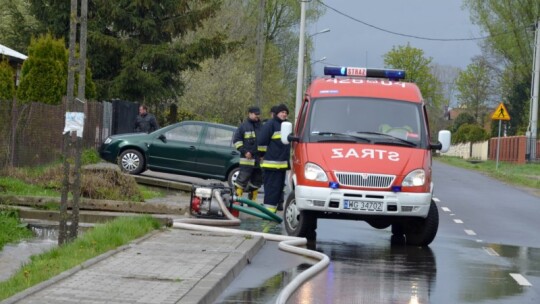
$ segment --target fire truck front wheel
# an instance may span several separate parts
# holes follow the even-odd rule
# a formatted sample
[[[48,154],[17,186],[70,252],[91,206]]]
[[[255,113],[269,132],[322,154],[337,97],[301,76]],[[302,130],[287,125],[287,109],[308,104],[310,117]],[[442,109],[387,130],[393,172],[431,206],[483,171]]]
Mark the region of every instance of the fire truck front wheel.
[[[316,240],[317,217],[309,211],[301,211],[297,209],[294,191],[292,191],[288,197],[285,204],[284,209],[285,228],[288,235],[293,236],[300,237],[304,237],[309,240]]]
[[[405,228],[406,243],[409,245],[420,246],[426,246],[430,244],[436,236],[438,228],[439,222],[439,218],[436,204],[432,199],[429,210],[428,215],[425,219],[421,219],[415,220],[408,222]]]

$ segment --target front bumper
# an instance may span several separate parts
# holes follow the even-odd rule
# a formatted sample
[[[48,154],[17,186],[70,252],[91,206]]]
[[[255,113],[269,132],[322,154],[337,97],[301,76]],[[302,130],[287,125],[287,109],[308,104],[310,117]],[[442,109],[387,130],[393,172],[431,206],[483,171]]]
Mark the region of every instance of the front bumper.
[[[335,189],[318,187],[298,186],[295,189],[296,207],[300,210],[307,210],[319,212],[342,213],[354,215],[379,216],[389,217],[419,217],[426,218],[429,211],[432,195],[431,193],[412,193],[385,191],[372,191],[341,189]],[[345,200],[364,202],[382,203],[382,211],[376,211],[345,209]]]
[[[109,162],[114,163],[116,162],[117,154],[114,150],[113,152],[110,145],[103,144],[100,148],[99,150],[99,154],[102,159]]]

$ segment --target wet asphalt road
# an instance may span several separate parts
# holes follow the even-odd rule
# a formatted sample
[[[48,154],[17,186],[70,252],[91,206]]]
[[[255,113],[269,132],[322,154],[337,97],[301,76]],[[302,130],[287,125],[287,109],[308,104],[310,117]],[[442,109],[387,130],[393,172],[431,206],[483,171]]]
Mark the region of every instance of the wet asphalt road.
[[[331,260],[329,267],[302,286],[287,303],[500,303],[540,303],[540,197],[476,173],[435,162],[434,171],[435,192],[438,202],[440,221],[439,232],[434,242],[427,248],[404,246],[401,239],[392,240],[389,229],[377,230],[362,222],[320,220],[315,248],[329,256]],[[219,299],[217,303],[274,303],[278,293],[294,276],[304,270],[312,261],[280,251],[275,243],[268,243]],[[281,227],[276,226],[273,231],[279,234]],[[261,225],[253,221],[252,225]]]

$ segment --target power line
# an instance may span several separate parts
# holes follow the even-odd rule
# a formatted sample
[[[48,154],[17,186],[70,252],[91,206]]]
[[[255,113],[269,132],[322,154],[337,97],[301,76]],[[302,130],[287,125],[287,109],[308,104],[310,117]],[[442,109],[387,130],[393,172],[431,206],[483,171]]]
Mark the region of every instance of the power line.
[[[439,38],[425,37],[414,35],[400,33],[382,28],[368,23],[351,16],[336,9],[326,4],[321,0],[317,0],[320,4],[329,9],[341,15],[364,25],[375,29],[381,31],[394,35],[412,38],[423,40],[448,42],[455,41],[468,41],[483,40],[492,37],[503,35],[510,33],[509,31],[506,31],[496,34],[479,37],[471,38]],[[529,28],[534,25],[527,25],[517,29],[524,29]]]

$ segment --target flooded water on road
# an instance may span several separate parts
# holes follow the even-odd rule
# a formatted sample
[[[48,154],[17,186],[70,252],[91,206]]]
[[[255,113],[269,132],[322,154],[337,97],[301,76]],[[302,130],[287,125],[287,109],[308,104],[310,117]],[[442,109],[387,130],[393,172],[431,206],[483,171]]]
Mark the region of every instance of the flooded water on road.
[[[320,235],[315,245],[315,250],[325,253],[330,259],[329,266],[300,287],[287,303],[382,303],[436,303],[440,304],[471,303],[539,303],[540,269],[540,249],[477,242],[468,240],[441,237],[429,247],[408,246],[398,239],[392,239],[389,232],[372,230],[352,223],[326,221],[322,225],[336,227]],[[289,282],[315,262],[311,260],[281,251],[276,242],[267,242],[252,261],[218,299],[215,303],[275,303],[278,295]]]

